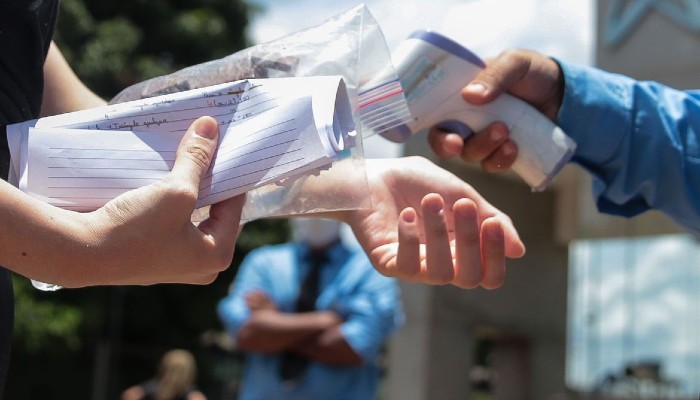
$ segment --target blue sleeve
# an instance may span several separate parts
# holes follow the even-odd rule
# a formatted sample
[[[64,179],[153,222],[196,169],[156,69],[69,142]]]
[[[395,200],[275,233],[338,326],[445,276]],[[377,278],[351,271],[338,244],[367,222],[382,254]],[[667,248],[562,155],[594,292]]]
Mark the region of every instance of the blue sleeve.
[[[700,92],[676,90],[658,83],[640,81],[594,68],[569,64],[558,60],[565,75],[565,93],[557,122],[577,143],[577,150],[572,160],[590,173],[594,179],[593,191],[598,209],[605,213],[630,217],[651,209],[660,210],[681,225],[698,234],[700,229]]]
[[[366,271],[357,288],[343,303],[339,312],[346,318],[340,329],[344,337],[353,350],[360,355],[365,362],[372,361],[378,356],[383,345],[390,335],[403,324],[404,317],[398,285],[394,279],[383,276],[374,269],[364,255],[356,258],[365,266],[355,264],[352,268],[362,268]]]
[[[220,301],[217,308],[218,315],[225,329],[231,334],[235,336],[249,317],[250,313],[249,309],[245,301],[245,295],[252,290],[264,288],[263,282],[264,278],[261,274],[264,268],[259,267],[261,256],[258,251],[252,251],[244,260],[241,264],[227,296]]]

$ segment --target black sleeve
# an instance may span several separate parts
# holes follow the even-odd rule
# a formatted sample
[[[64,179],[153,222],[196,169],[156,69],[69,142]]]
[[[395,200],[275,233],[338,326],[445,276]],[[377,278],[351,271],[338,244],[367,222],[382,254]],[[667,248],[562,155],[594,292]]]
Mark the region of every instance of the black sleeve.
[[[0,0],[0,179],[7,179],[10,162],[10,158],[6,136],[6,125],[39,117],[43,91],[43,66],[53,34],[58,10],[58,0]],[[0,399],[4,390],[9,362],[14,318],[14,298],[10,271],[0,267]]]

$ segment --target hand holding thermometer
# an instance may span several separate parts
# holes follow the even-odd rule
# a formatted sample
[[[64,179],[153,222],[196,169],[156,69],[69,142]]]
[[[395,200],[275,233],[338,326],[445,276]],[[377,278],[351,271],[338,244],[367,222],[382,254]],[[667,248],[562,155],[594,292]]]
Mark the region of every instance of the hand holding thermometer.
[[[414,119],[406,124],[381,132],[384,137],[396,142],[405,142],[410,135],[437,125],[447,130],[461,134],[465,139],[473,133],[484,129],[493,122],[500,121],[506,124],[510,132],[510,138],[518,145],[518,154],[512,168],[518,174],[536,191],[542,191],[572,156],[576,145],[559,127],[529,104],[508,94],[503,94],[493,101],[484,105],[474,105],[466,102],[459,92],[486,66],[481,59],[459,44],[437,33],[426,31],[417,31],[399,45],[392,55],[392,60],[396,69]]]

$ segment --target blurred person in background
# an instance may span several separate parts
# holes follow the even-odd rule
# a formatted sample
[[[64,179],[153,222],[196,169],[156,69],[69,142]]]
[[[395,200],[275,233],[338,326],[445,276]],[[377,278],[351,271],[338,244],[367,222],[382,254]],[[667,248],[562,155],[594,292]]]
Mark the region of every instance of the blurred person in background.
[[[364,253],[345,244],[341,239],[341,225],[337,220],[294,218],[291,222],[295,241],[289,243],[263,247],[253,251],[244,260],[228,295],[219,304],[218,313],[226,329],[234,336],[238,349],[246,354],[239,400],[303,399],[308,400],[332,399],[369,400],[376,398],[381,374],[379,357],[386,340],[404,322],[398,287],[394,279],[382,276],[373,267]]]
[[[197,374],[195,357],[188,351],[183,349],[176,349],[166,352],[162,357],[156,375],[152,378],[138,385],[130,387],[123,391],[121,398],[123,400],[206,400],[206,396],[196,388],[195,383],[196,375]]]

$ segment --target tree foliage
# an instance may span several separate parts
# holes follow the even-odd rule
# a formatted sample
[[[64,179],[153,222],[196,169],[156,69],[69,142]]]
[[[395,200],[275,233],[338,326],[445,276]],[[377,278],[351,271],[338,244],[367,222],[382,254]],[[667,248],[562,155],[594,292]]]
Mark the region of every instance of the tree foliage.
[[[106,98],[110,98],[123,88],[146,79],[165,74],[195,64],[223,57],[247,46],[249,42],[245,34],[250,15],[258,10],[241,0],[180,0],[176,1],[154,0],[62,0],[55,39],[78,75],[95,91]]]
[[[14,276],[13,281],[15,296],[15,312],[17,316],[14,327],[15,347],[28,353],[50,352],[63,348],[71,350],[77,349],[80,345],[80,339],[78,329],[82,321],[83,315],[80,308],[72,305],[53,301],[49,298],[39,296],[28,280]]]

